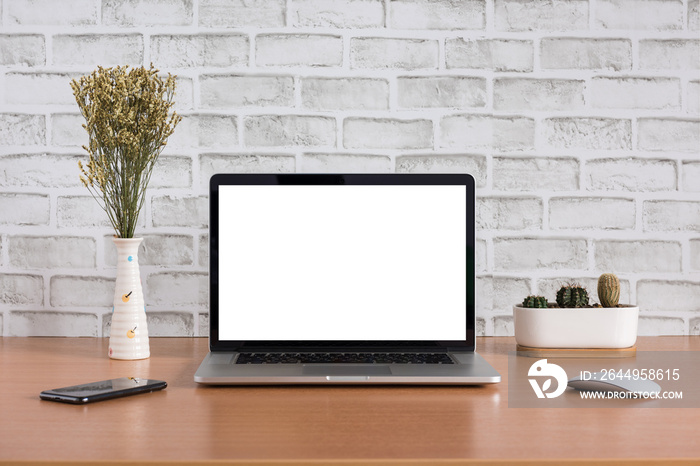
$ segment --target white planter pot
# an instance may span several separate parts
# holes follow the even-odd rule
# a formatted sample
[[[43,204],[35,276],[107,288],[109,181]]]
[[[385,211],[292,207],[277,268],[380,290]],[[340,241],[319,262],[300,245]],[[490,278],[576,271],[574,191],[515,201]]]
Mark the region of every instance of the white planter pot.
[[[138,259],[138,249],[143,238],[133,238],[127,239],[113,238],[117,251],[117,273],[114,298],[114,304],[111,325],[109,347],[109,357],[115,359],[131,360],[148,358],[150,356],[149,339],[145,309]]]
[[[525,308],[515,305],[513,309],[516,342],[522,346],[541,348],[627,348],[632,346],[636,343],[639,306],[628,306],[613,308]]]

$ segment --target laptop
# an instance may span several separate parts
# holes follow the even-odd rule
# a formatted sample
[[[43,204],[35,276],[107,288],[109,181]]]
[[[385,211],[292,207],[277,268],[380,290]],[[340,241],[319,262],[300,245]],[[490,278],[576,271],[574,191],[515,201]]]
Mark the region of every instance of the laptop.
[[[500,375],[475,350],[475,202],[474,179],[468,174],[215,174],[210,181],[210,350],[194,375],[195,383],[228,385],[247,384],[483,384],[500,382]]]

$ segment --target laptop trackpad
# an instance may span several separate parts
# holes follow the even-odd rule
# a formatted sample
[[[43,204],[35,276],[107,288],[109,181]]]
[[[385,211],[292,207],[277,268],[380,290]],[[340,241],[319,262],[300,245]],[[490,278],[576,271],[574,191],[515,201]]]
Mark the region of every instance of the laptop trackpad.
[[[302,373],[306,375],[335,376],[366,376],[391,375],[391,371],[389,367],[385,365],[369,365],[357,366],[331,365],[316,364],[312,365],[307,365],[303,366]]]

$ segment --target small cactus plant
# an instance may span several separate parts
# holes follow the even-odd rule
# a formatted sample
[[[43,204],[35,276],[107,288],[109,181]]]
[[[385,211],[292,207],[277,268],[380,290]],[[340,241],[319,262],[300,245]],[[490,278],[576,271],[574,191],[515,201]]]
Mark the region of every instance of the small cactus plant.
[[[575,284],[571,284],[561,287],[556,296],[556,303],[562,308],[579,308],[588,306],[589,302],[588,291],[584,288]]]
[[[545,297],[539,296],[530,295],[525,298],[522,304],[522,307],[529,308],[547,308],[548,304]]]
[[[600,302],[603,307],[615,307],[618,305],[620,296],[620,282],[617,276],[611,273],[603,273],[598,280],[597,290]]]

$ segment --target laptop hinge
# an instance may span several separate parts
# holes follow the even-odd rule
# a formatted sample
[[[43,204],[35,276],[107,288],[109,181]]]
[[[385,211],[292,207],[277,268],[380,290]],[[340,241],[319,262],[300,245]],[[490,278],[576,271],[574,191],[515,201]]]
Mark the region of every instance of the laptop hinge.
[[[383,352],[394,353],[463,353],[473,352],[474,348],[456,347],[425,347],[421,348],[389,347],[322,347],[306,347],[262,346],[258,347],[254,346],[247,346],[243,347],[236,347],[212,349],[212,352],[268,352],[272,353],[279,352],[297,352],[338,353],[379,353]]]

